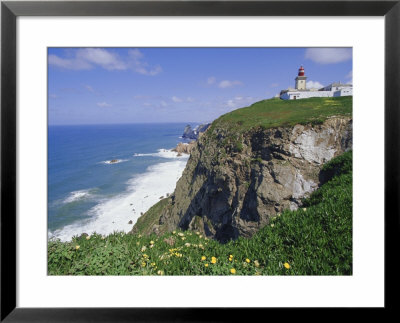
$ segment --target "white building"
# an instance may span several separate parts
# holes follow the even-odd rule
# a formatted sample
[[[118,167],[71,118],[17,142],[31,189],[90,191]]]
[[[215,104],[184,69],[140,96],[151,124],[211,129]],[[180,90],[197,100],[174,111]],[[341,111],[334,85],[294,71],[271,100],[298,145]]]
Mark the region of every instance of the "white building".
[[[289,88],[280,92],[279,96],[281,99],[288,100],[301,99],[313,97],[330,97],[349,96],[353,95],[352,89],[353,89],[351,84],[333,83],[320,89],[306,89],[306,81],[307,77],[305,75],[303,66],[301,66],[298,72],[298,75],[295,79],[295,88]]]

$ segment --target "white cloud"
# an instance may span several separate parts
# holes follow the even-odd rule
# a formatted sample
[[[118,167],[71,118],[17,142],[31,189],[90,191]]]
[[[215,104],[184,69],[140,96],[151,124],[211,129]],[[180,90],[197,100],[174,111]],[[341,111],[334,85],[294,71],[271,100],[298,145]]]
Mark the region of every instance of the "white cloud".
[[[174,96],[170,99],[172,99],[172,101],[178,103],[183,101],[181,98]]]
[[[352,70],[344,77],[346,78],[348,83],[352,84],[353,82],[353,74]]]
[[[117,54],[107,50],[98,48],[86,48],[82,49],[78,49],[76,52],[76,59],[86,61],[95,65],[98,65],[108,70],[124,70],[128,68],[128,65],[124,62],[121,59]]]
[[[113,53],[104,49],[96,48],[83,48],[75,51],[75,56],[71,58],[62,58],[55,55],[49,55],[48,61],[50,65],[52,65],[66,69],[81,70],[93,69],[96,65],[108,70],[122,70],[127,68],[127,65],[119,57],[116,53]]]
[[[62,68],[76,70],[87,70],[93,68],[93,66],[89,63],[88,62],[83,60],[79,60],[75,58],[71,59],[67,59],[61,58],[55,55],[49,55],[48,58],[48,63],[51,65],[56,66]]]
[[[352,58],[352,48],[307,48],[305,54],[305,58],[313,61],[320,64],[327,64],[338,63],[346,61]]]
[[[319,89],[323,87],[323,85],[317,81],[313,81],[311,80],[306,82],[306,87],[309,89],[315,88]]]
[[[207,79],[207,83],[208,85],[212,85],[216,83],[216,78],[212,76]]]
[[[86,89],[90,92],[94,93],[95,92],[92,86],[88,85],[84,85],[85,89]]]
[[[111,104],[109,104],[105,102],[101,102],[97,103],[97,106],[102,107],[111,107]]]
[[[247,106],[252,103],[256,101],[256,98],[248,96],[247,97],[237,96],[233,98],[226,101],[222,104],[223,106],[231,109],[234,109]]]
[[[160,103],[160,104],[162,107],[166,107],[169,105],[164,101],[162,100]]]
[[[143,61],[144,55],[138,49],[134,49],[128,51],[130,58],[132,67],[135,72],[145,75],[153,76],[158,74],[163,71],[162,70],[161,66],[157,65],[153,66],[151,66],[145,61]]]
[[[223,88],[228,88],[239,85],[243,85],[243,83],[239,81],[234,81],[225,80],[221,81],[218,85],[218,87]]]
[[[137,49],[128,50],[128,57],[124,59],[120,57],[117,53],[110,50],[98,48],[82,48],[75,51],[73,58],[62,58],[56,55],[49,55],[48,60],[49,64],[55,66],[66,69],[79,70],[85,70],[92,69],[98,66],[108,70],[124,70],[131,69],[140,74],[152,76],[159,74],[162,70],[160,65],[150,66],[144,59],[144,55]]]

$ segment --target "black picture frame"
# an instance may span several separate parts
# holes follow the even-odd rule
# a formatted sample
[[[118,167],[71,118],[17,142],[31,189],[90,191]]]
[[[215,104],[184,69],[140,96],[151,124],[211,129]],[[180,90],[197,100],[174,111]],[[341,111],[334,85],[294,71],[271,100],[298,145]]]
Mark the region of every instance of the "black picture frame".
[[[224,308],[202,309],[186,308],[17,308],[16,273],[16,161],[16,111],[16,19],[20,16],[384,16],[385,20],[385,182],[385,305],[384,311],[396,310],[397,303],[395,293],[399,280],[396,266],[392,266],[393,257],[398,258],[399,216],[400,196],[399,192],[400,166],[399,131],[400,81],[400,1],[320,1],[96,1],[68,2],[47,1],[43,2],[29,1],[5,1],[1,3],[1,242],[1,318],[1,322],[125,322],[132,321],[139,322],[234,321],[238,320],[243,311],[252,311],[248,320],[253,320],[257,314],[264,315],[264,309]],[[376,309],[377,314],[382,315],[382,309]]]

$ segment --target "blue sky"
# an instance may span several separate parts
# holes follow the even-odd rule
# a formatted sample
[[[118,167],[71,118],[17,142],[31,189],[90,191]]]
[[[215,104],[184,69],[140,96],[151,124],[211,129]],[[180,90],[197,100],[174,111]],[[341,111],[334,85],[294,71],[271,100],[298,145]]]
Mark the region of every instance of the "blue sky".
[[[227,112],[273,96],[283,89],[294,86],[294,79],[300,66],[304,66],[309,87],[318,87],[335,82],[352,83],[352,48],[48,48],[48,102],[49,124],[107,124],[130,123],[187,122],[197,123],[210,121]]]

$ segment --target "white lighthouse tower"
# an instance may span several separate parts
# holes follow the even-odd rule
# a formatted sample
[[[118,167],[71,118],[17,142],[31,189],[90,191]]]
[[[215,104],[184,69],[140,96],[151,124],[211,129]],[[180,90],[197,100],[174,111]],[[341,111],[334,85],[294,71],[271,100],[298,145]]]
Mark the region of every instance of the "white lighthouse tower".
[[[305,75],[303,66],[302,66],[299,68],[298,75],[295,79],[295,89],[298,90],[306,90],[306,81],[307,77]]]

